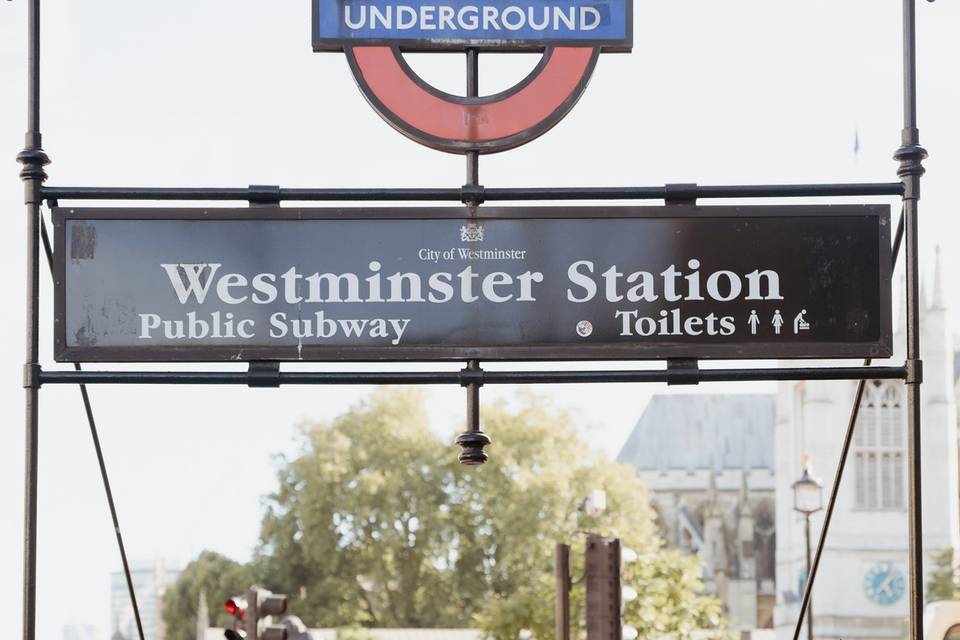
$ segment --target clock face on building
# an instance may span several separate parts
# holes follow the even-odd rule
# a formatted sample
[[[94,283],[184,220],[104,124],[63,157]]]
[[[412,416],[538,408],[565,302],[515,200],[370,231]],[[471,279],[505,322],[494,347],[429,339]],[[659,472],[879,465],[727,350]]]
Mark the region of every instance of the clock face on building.
[[[890,562],[878,562],[868,570],[864,578],[864,590],[870,600],[880,605],[887,606],[894,604],[902,597],[905,590],[905,578],[901,571]]]

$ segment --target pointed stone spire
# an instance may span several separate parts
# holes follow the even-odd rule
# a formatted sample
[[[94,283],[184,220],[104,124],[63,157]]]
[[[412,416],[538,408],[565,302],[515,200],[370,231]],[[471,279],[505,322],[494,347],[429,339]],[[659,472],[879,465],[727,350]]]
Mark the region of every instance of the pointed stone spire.
[[[712,470],[709,473],[709,482],[706,507],[704,513],[703,534],[704,546],[701,554],[709,576],[715,580],[722,581],[729,564],[727,553],[727,545],[724,530],[723,514],[720,507],[716,481],[716,472]],[[717,593],[720,593],[726,588],[718,582],[714,582],[713,586]]]
[[[716,479],[717,472],[711,469],[709,472],[709,481],[706,506],[705,517],[713,517],[720,518],[722,515]]]
[[[746,582],[743,587],[749,591],[756,588],[755,579],[756,575],[755,538],[754,532],[755,524],[752,507],[749,498],[748,476],[749,469],[745,464],[741,477],[741,484],[738,508],[739,516],[737,527],[737,545],[736,550],[737,556],[738,578]],[[755,593],[752,600],[756,602]]]
[[[941,266],[941,248],[937,244],[935,252],[935,260],[934,277],[933,292],[930,309],[941,310],[945,308],[942,285]]]
[[[929,308],[928,302],[928,298],[926,290],[926,279],[922,274],[920,278],[919,297],[919,306],[921,310]]]
[[[745,465],[741,475],[741,483],[739,499],[739,512],[741,518],[745,518],[752,517],[752,508],[749,496],[748,479],[749,469]]]
[[[119,622],[118,617],[114,614],[113,627],[114,630],[110,637],[110,640],[123,640],[123,636],[119,629]]]

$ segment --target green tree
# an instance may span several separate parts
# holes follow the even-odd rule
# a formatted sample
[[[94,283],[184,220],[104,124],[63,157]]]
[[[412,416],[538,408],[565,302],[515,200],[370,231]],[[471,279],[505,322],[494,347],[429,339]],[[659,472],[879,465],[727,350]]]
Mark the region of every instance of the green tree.
[[[469,622],[451,601],[468,595],[451,591],[453,569],[446,562],[453,552],[449,538],[451,516],[446,494],[455,481],[455,455],[429,431],[421,397],[410,390],[380,390],[330,423],[304,425],[304,449],[298,457],[281,462],[279,490],[269,498],[256,563],[258,573],[271,582],[284,585],[288,592],[306,596],[292,600],[290,610],[313,626],[461,626]],[[483,593],[481,584],[474,593]]]
[[[720,626],[720,602],[703,594],[698,559],[664,547],[655,527],[655,513],[649,504],[647,490],[629,465],[614,464],[578,437],[571,417],[550,407],[533,396],[526,396],[516,411],[494,406],[485,408],[486,427],[496,442],[491,461],[472,480],[475,492],[470,501],[480,502],[495,535],[485,538],[485,555],[500,572],[494,572],[492,596],[476,617],[484,629],[500,640],[514,640],[522,628],[531,631],[535,638],[545,639],[554,637],[553,596],[553,549],[556,541],[572,541],[572,570],[574,577],[583,573],[584,530],[616,537],[638,554],[638,561],[624,565],[623,583],[636,589],[641,596],[626,607],[625,621],[639,630],[641,638],[671,633],[684,638],[695,629]],[[573,638],[584,633],[585,594],[581,585],[571,592],[571,622]],[[583,498],[596,488],[606,491],[607,510],[598,517],[587,517],[581,510]],[[512,541],[509,548],[501,548],[500,538]]]
[[[553,637],[553,548],[556,541],[572,541],[582,549],[584,529],[622,538],[642,559],[627,569],[627,579],[643,596],[628,607],[628,621],[645,635],[667,633],[681,634],[719,622],[719,602],[701,595],[697,561],[662,547],[645,490],[629,466],[613,464],[579,438],[570,416],[529,395],[520,397],[515,408],[490,403],[484,406],[484,429],[495,439],[488,465],[466,469],[456,462],[455,449],[428,430],[421,396],[408,390],[379,390],[334,421],[303,426],[304,446],[296,458],[281,460],[278,491],[269,498],[255,564],[257,577],[281,590],[305,597],[292,599],[291,610],[313,626],[367,626],[458,627],[480,625],[498,639],[515,640],[520,629],[530,629],[539,639]],[[596,488],[607,491],[607,512],[589,519],[579,510],[583,497]],[[582,588],[574,591],[574,625],[582,627]]]
[[[926,597],[928,601],[957,599],[960,595],[960,583],[954,563],[954,553],[952,548],[948,547],[931,554],[931,564],[930,573],[926,587]]]
[[[250,567],[207,551],[188,567],[166,597],[164,615],[171,640],[191,639],[199,594],[239,593],[254,582],[291,596],[290,610],[315,627],[481,627],[497,639],[514,640],[524,628],[542,640],[553,637],[553,547],[558,540],[573,543],[574,575],[581,573],[584,531],[620,537],[641,559],[625,568],[625,581],[642,595],[627,607],[626,618],[644,637],[672,634],[682,638],[694,629],[719,625],[720,604],[702,594],[697,559],[662,547],[646,491],[629,466],[613,464],[578,436],[571,417],[532,395],[522,395],[510,406],[493,403],[484,406],[484,429],[494,437],[490,462],[481,468],[458,465],[455,448],[429,431],[421,395],[407,390],[381,389],[331,422],[302,425],[302,448],[295,457],[278,460],[279,489],[268,498],[258,550]],[[597,488],[607,492],[607,511],[591,518],[581,510],[583,497]],[[574,635],[583,630],[584,591],[580,586],[572,594]],[[213,605],[211,622],[225,626],[229,621]]]
[[[223,610],[222,603],[227,597],[244,593],[254,583],[251,568],[212,551],[203,551],[196,559],[187,565],[176,582],[164,595],[162,616],[166,629],[166,640],[195,640],[198,608],[201,592],[205,596],[212,626],[227,627],[232,623],[230,616]]]

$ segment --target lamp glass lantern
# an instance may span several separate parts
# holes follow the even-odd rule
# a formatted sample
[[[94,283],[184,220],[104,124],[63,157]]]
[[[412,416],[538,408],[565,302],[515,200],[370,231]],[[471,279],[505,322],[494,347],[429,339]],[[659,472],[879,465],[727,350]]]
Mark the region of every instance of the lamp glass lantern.
[[[813,475],[809,457],[804,464],[803,472],[801,476],[792,486],[794,497],[794,510],[800,513],[808,515],[820,511],[823,507],[823,486],[820,480]]]

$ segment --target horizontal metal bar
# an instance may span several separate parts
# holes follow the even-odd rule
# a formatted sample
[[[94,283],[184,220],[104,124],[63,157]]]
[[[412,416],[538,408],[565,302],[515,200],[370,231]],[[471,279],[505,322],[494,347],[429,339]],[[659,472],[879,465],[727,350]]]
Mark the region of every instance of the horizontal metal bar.
[[[280,385],[361,385],[402,384],[406,385],[437,384],[465,385],[470,383],[489,384],[614,383],[653,382],[668,382],[671,374],[666,370],[591,370],[585,371],[445,371],[421,372],[279,372]],[[153,384],[224,385],[249,385],[252,379],[248,372],[184,372],[43,371],[40,375],[41,384]],[[876,367],[853,366],[849,367],[779,368],[757,369],[703,369],[699,371],[698,382],[800,380],[904,379],[906,375],[906,366]]]
[[[820,184],[770,185],[725,185],[721,186],[673,185],[668,187],[530,188],[486,188],[484,195],[485,200],[581,200],[621,200],[664,199],[668,197],[679,200],[718,198],[833,197],[850,196],[900,196],[903,192],[902,182],[886,183]]]
[[[51,200],[71,199],[88,200],[178,200],[244,201],[263,199],[263,192],[249,188],[197,188],[81,187],[45,187],[42,192],[44,199]],[[349,188],[309,189],[283,188],[274,192],[275,199],[281,201],[350,201],[357,200],[380,201],[461,201],[461,190],[457,188],[407,188],[353,189]]]
[[[521,187],[499,188],[470,187],[469,193],[460,188],[379,188],[375,189],[353,188],[281,188],[270,192],[271,198],[280,201],[446,201],[461,202],[468,198],[486,201],[577,200],[639,200],[674,199],[879,196],[902,196],[904,187],[901,182],[884,183],[755,185],[736,185],[718,186],[678,185],[654,187],[547,187],[525,188]],[[42,187],[43,199],[50,200],[144,200],[164,201],[175,200],[246,201],[264,199],[264,190],[254,188],[185,188],[61,187]]]

